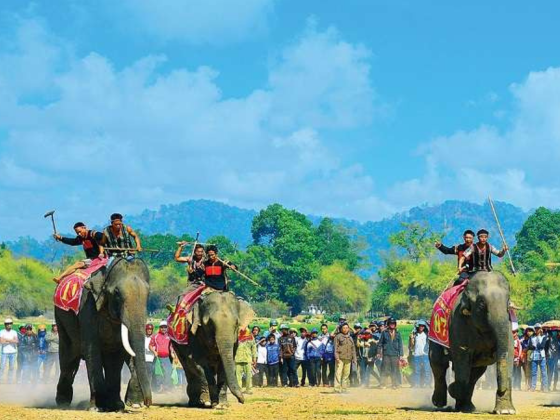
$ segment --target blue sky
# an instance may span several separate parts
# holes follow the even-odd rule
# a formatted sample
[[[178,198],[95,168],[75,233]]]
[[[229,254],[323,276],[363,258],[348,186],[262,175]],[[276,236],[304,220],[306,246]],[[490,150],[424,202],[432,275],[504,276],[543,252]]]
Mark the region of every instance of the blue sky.
[[[213,199],[244,207],[260,208],[275,201],[305,212],[374,221],[416,205],[454,199],[483,200],[489,194],[527,209],[542,205],[558,208],[560,191],[555,174],[560,157],[560,56],[557,51],[559,2],[541,1],[538,7],[522,1],[468,2],[381,0],[314,1],[296,2],[283,0],[99,1],[62,0],[57,2],[7,0],[0,3],[0,241],[24,235],[44,237],[49,229],[41,214],[55,208],[64,227],[78,220],[99,225],[114,211],[131,213],[193,198]]]

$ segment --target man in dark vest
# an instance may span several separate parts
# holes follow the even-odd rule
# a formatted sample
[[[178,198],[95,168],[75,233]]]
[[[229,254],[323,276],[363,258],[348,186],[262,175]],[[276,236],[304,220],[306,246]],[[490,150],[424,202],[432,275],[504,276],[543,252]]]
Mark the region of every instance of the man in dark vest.
[[[109,257],[126,256],[133,254],[135,250],[139,252],[143,250],[142,249],[140,238],[137,234],[131,227],[124,224],[122,215],[118,213],[115,213],[110,216],[111,224],[105,228],[103,232],[104,236],[104,244],[106,248],[114,248],[106,251]],[[114,249],[122,249],[122,251],[118,250]]]
[[[507,245],[504,244],[503,248],[499,250],[487,242],[489,235],[488,230],[482,229],[477,232],[478,242],[472,245],[465,251],[459,261],[459,272],[468,271],[469,275],[479,271],[485,271],[489,272],[493,270],[491,262],[491,255],[493,254],[501,258],[504,256],[508,249]],[[471,265],[467,267],[464,263],[470,258],[471,260]]]
[[[227,268],[238,269],[235,265],[229,262],[220,260],[218,257],[218,248],[214,245],[210,245],[206,247],[206,252],[208,259],[204,262],[205,272],[205,284],[209,287],[219,290],[227,290],[227,279],[226,272]]]
[[[196,244],[192,256],[180,256],[187,242],[181,242],[175,254],[175,262],[184,263],[188,264],[187,267],[188,281],[189,283],[185,292],[186,293],[199,287],[204,283],[205,275],[204,247],[200,244]]]
[[[457,255],[458,267],[460,267],[459,262],[463,256],[465,251],[473,245],[475,233],[471,230],[466,230],[463,234],[464,243],[459,245],[448,247],[444,245],[440,242],[436,242],[435,246],[438,250],[444,254],[449,255]],[[468,276],[469,267],[472,263],[472,256],[465,259],[465,265],[466,269],[459,271],[459,277],[455,280],[454,285],[462,283]]]
[[[85,224],[81,222],[77,222],[74,226],[74,230],[77,235],[75,238],[67,238],[57,234],[53,235],[56,240],[71,246],[83,246],[86,257],[86,259],[76,262],[67,268],[58,276],[53,279],[57,284],[65,277],[80,269],[86,268],[90,266],[93,259],[104,256],[104,249],[102,245],[103,241],[103,233],[89,230]]]

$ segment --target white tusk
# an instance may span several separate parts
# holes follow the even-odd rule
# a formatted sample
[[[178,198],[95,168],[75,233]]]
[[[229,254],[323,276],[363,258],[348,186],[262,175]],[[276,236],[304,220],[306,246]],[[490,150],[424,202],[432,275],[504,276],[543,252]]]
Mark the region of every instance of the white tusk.
[[[135,357],[137,357],[135,353],[132,349],[130,345],[129,340],[128,328],[123,324],[121,324],[121,335],[122,343],[125,349],[130,356]]]

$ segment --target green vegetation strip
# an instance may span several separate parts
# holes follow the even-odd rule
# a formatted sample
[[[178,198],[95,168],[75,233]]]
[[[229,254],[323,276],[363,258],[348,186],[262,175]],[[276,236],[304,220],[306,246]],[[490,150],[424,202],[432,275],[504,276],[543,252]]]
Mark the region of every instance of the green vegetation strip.
[[[284,400],[277,398],[259,397],[255,398],[253,398],[247,399],[248,404],[249,403],[262,402],[274,402],[274,403],[278,402],[282,402]]]

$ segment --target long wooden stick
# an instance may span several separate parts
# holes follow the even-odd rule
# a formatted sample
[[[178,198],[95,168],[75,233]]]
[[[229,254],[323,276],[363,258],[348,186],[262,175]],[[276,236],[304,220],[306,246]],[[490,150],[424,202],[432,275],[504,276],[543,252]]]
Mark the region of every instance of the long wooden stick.
[[[227,267],[250,282],[254,285],[260,287],[260,285],[249,277],[238,270],[232,267],[230,264],[216,256],[216,259],[221,262]]]
[[[121,251],[140,252],[161,252],[161,250],[153,249],[142,249],[142,251],[139,251],[134,248],[117,248],[115,247],[111,248],[105,247],[102,249],[109,251]]]
[[[507,253],[510,264],[511,269],[514,276],[516,275],[516,271],[513,262],[503,231],[496,211],[494,205],[494,204],[490,196],[489,195],[488,200],[490,205],[495,219],[497,224],[498,230],[502,240],[503,244],[503,245],[507,247]]]

